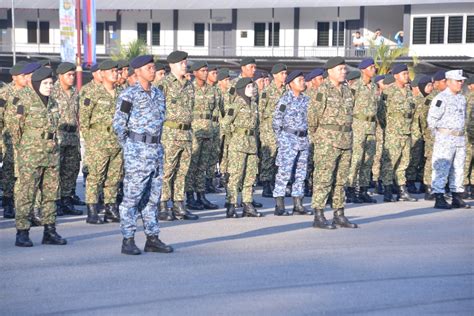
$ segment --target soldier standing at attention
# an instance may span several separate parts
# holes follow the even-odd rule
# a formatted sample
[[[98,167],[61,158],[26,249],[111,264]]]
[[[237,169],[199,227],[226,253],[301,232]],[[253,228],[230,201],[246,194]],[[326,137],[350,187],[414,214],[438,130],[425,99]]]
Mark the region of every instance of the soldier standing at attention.
[[[226,97],[228,94],[230,86],[230,76],[228,68],[223,68],[219,70],[217,79],[218,81],[218,87],[217,87],[219,98],[219,103],[218,103],[220,115],[219,123],[220,131],[220,148],[219,152],[220,156],[219,161],[219,168],[221,175],[221,184],[225,189],[229,176],[227,168],[228,156],[228,149],[229,141],[231,137],[231,131],[225,129],[223,125],[223,120],[229,104]]]
[[[274,132],[272,126],[273,118],[276,105],[285,91],[285,81],[287,77],[287,65],[279,63],[273,66],[271,72],[273,76],[273,80],[267,88],[260,94],[259,113],[259,131],[261,146],[261,161],[260,180],[263,184],[262,197],[273,197],[272,188],[274,183],[277,170],[275,165],[275,161],[277,150],[277,146]]]
[[[40,195],[42,207],[42,217],[41,221],[44,226],[43,244],[64,245],[68,242],[57,234],[55,226],[56,218],[56,202],[59,191],[59,148],[56,135],[58,129],[59,113],[56,102],[49,97],[53,88],[52,69],[41,67],[33,73],[30,87],[22,89],[18,96],[19,100],[16,107],[16,115],[11,127],[11,132],[14,146],[17,148],[18,182],[15,188],[15,194],[17,210],[16,219],[17,236],[15,245],[21,247],[30,247],[34,245],[29,237],[30,222],[29,216],[33,211],[36,195]]]
[[[159,63],[155,63],[156,70],[156,74],[155,79],[153,83],[156,86],[158,86],[158,83],[165,77],[166,73],[166,68],[164,64]]]
[[[127,80],[128,76],[129,61],[121,59],[123,60],[117,60],[118,77],[117,82],[117,86],[123,90],[127,88],[128,86]]]
[[[466,99],[461,93],[463,82],[466,78],[462,74],[462,70],[452,70],[446,72],[447,88],[438,94],[431,103],[427,119],[429,128],[434,134],[434,140],[432,162],[433,173],[432,176],[432,188],[436,201],[434,207],[441,209],[460,208],[471,208],[462,199],[463,188],[464,166],[466,158],[466,143],[465,130],[466,108]],[[444,198],[445,188],[449,178],[449,186],[452,193],[452,203],[450,206]]]
[[[468,138],[468,142],[466,148],[466,157],[464,177],[464,183],[465,191],[464,198],[474,198],[474,192],[473,188],[474,182],[474,175],[473,166],[474,162],[473,158],[474,130],[474,76],[472,76],[466,80],[467,92],[466,96],[467,107],[466,130]]]
[[[308,132],[307,113],[309,102],[309,97],[303,94],[306,87],[303,72],[296,70],[289,74],[286,79],[285,84],[289,86],[289,91],[285,92],[278,102],[276,106],[273,106],[274,110],[272,126],[278,148],[278,153],[276,159],[276,164],[278,171],[276,175],[275,186],[273,192],[276,202],[274,214],[278,216],[288,216],[294,213],[302,215],[313,215],[313,212],[308,210],[303,206],[304,188],[304,181],[306,176],[309,144],[308,137]],[[295,173],[291,191],[294,206],[291,212],[286,212],[284,200],[287,183],[289,182],[293,172]]]
[[[384,111],[385,103],[383,99],[383,94],[382,94],[384,87],[383,80],[384,82],[385,76],[383,75],[379,75],[373,78],[377,88],[376,93],[378,106],[376,130],[375,134],[376,140],[376,148],[374,158],[374,162],[372,166],[372,179],[374,183],[375,189],[376,194],[383,194],[383,185],[381,179],[380,174],[382,159],[383,146],[384,142],[385,126],[385,122]]]
[[[129,255],[137,255],[141,252],[135,244],[134,238],[139,211],[142,217],[147,240],[144,248],[144,252],[155,252],[168,253],[173,251],[172,247],[165,244],[158,238],[159,228],[157,221],[157,211],[160,199],[163,171],[163,148],[160,142],[162,128],[165,118],[165,98],[161,91],[152,85],[156,73],[152,55],[143,55],[133,59],[130,64],[134,68],[138,78],[137,84],[122,92],[117,99],[116,111],[113,122],[113,126],[124,152],[125,173],[124,184],[124,197],[120,207],[120,219],[123,238],[122,253]]]
[[[167,60],[170,67],[170,73],[159,83],[158,88],[163,92],[166,99],[166,119],[163,130],[162,137],[162,142],[165,153],[163,170],[164,168],[163,182],[159,218],[161,220],[172,220],[176,217],[181,219],[190,220],[197,220],[198,216],[193,214],[186,209],[184,205],[185,180],[191,159],[192,145],[192,134],[191,125],[193,118],[194,96],[193,84],[184,77],[187,70],[187,53],[182,51],[174,51],[168,55]],[[169,210],[167,203],[171,198],[173,205],[171,214]]]
[[[311,205],[315,212],[313,227],[318,228],[333,229],[337,226],[349,228],[358,228],[356,224],[350,222],[344,215],[345,194],[344,187],[347,181],[351,159],[353,110],[354,102],[352,94],[348,86],[344,84],[347,71],[344,59],[340,57],[329,58],[325,66],[329,77],[320,85],[313,106],[313,112],[308,112],[308,124],[314,128],[309,131],[313,133],[315,157],[314,183],[312,201]],[[332,205],[335,210],[333,222],[329,224],[324,215],[324,210],[327,200],[332,189],[333,193]]]
[[[114,222],[119,222],[119,216],[117,202],[118,185],[122,178],[123,168],[123,162],[122,151],[112,127],[112,123],[115,111],[115,106],[118,95],[118,89],[115,85],[118,76],[117,69],[117,62],[110,60],[105,60],[99,66],[100,72],[102,79],[102,84],[95,89],[87,92],[82,97],[80,103],[80,113],[81,131],[84,138],[88,158],[87,160],[89,172],[86,188],[87,217],[86,222],[90,224],[101,224],[110,220]],[[105,209],[104,222],[98,215],[99,192],[103,188]]]

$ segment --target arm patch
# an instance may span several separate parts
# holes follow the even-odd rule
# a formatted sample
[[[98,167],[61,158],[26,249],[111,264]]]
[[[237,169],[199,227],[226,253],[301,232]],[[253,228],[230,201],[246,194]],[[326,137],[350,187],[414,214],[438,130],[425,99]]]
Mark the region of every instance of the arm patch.
[[[18,103],[19,99],[18,97],[14,97],[14,99],[12,101],[13,105],[16,105]]]
[[[321,102],[323,98],[323,94],[321,93],[317,93],[316,100],[316,101]]]
[[[262,98],[265,99],[267,97],[267,93],[265,92],[262,93]]]
[[[131,113],[130,112],[132,107],[132,103],[128,101],[124,100],[123,99],[121,104],[120,111],[127,114]]]
[[[279,108],[279,111],[284,112],[286,109],[286,105],[285,104],[281,104]]]
[[[229,116],[233,116],[234,114],[234,110],[232,107],[230,110],[229,108],[227,115]]]
[[[84,101],[84,105],[87,106],[89,106],[91,102],[91,99],[90,98],[86,98]]]
[[[426,99],[424,104],[426,105],[430,105],[431,101],[430,99]]]
[[[24,114],[24,106],[22,105],[18,105],[17,108],[17,114],[22,115]]]
[[[442,101],[440,100],[439,99],[436,103],[436,106],[439,107],[442,105]]]
[[[229,94],[234,95],[235,91],[235,87],[231,87],[229,91]]]
[[[2,99],[0,99],[0,107],[4,107],[6,103],[6,100]]]

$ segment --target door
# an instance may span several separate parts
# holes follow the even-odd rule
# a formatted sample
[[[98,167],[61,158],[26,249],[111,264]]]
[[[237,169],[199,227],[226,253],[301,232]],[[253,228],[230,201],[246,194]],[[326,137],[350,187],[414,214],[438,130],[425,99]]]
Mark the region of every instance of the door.
[[[210,38],[209,55],[214,56],[235,56],[235,41],[232,30],[232,24],[220,24],[212,24],[212,32],[210,31]],[[208,28],[210,29],[210,24]]]
[[[356,56],[355,55],[355,49],[352,44],[353,35],[356,31],[360,31],[360,20],[346,20],[346,28],[345,45],[346,49],[345,56],[350,57]]]

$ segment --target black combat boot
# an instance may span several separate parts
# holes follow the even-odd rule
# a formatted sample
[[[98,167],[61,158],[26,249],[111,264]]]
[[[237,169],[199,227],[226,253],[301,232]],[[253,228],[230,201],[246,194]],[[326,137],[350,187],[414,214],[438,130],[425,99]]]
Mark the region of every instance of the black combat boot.
[[[3,196],[2,202],[4,211],[4,218],[9,219],[15,218],[15,214],[14,201],[12,197],[9,197]]]
[[[324,210],[322,209],[315,209],[315,213],[314,217],[313,226],[314,228],[331,229],[336,229],[336,226],[328,221],[327,220],[324,215]]]
[[[262,197],[267,198],[272,198],[273,196],[272,188],[271,186],[271,182],[269,181],[264,181],[263,184]]]
[[[384,186],[384,197],[383,201],[386,202],[393,202],[397,201],[393,198],[392,187],[392,185],[388,185]]]
[[[253,205],[251,204],[253,203],[247,203],[243,202],[243,210],[242,217],[263,217],[263,214],[257,211]]]
[[[79,206],[85,206],[86,204],[85,202],[81,200],[79,196],[76,193],[74,188],[72,195],[72,201],[74,205]]]
[[[465,199],[469,199],[469,198],[471,194],[471,189],[470,185],[465,185],[464,188],[464,192],[462,194],[462,198]]]
[[[276,204],[274,214],[276,216],[286,216],[290,215],[286,210],[285,208],[284,197],[277,197],[275,198]]]
[[[434,207],[434,208],[439,209],[451,209],[452,207],[445,199],[443,193],[435,193],[434,196],[436,201]]]
[[[424,198],[426,200],[434,200],[435,198],[434,193],[433,195],[432,189],[430,185],[427,185],[426,188]]]
[[[130,255],[139,255],[142,253],[136,245],[133,237],[130,238],[123,238],[121,253],[123,254]]]
[[[384,194],[384,189],[383,182],[380,180],[377,181],[376,192],[377,194],[382,195]]]
[[[184,205],[183,201],[175,201],[174,200],[172,209],[174,216],[178,219],[191,220],[195,220],[199,219],[199,216],[191,213],[184,206]]]
[[[29,237],[29,230],[17,230],[15,245],[15,246],[22,247],[31,247],[34,245]]]
[[[67,244],[67,240],[61,237],[56,231],[55,224],[47,224],[49,225],[44,225],[44,232],[42,242],[42,244],[57,245],[65,245]]]
[[[110,203],[105,205],[105,209],[104,220],[105,223],[112,222],[120,222],[120,216],[118,208],[116,203]]]
[[[80,210],[75,209],[72,197],[62,197],[61,200],[60,205],[61,205],[63,209],[63,213],[67,215],[81,215],[84,213]]]
[[[236,211],[235,204],[229,203],[227,203],[226,210],[226,217],[229,218],[238,218],[238,215]]]
[[[99,217],[98,213],[97,204],[87,204],[87,216],[86,223],[91,224],[103,224],[103,222],[101,218]]]
[[[188,209],[195,210],[203,210],[204,208],[204,206],[200,203],[194,199],[194,192],[192,191],[188,191],[190,192],[186,192],[186,206]]]
[[[206,185],[206,189],[205,193],[218,193],[218,191],[216,187],[215,187],[213,182],[213,178],[206,178],[206,182],[205,187]]]
[[[470,194],[469,199],[472,199],[470,200],[474,199],[474,186],[472,185],[470,185]]]
[[[306,197],[312,197],[312,184],[311,184],[306,180],[305,179],[304,195]]]
[[[462,193],[454,192],[452,192],[452,200],[451,205],[452,203],[452,208],[465,208],[467,209],[471,207],[471,206],[465,203],[462,198]]]
[[[259,208],[263,207],[263,204],[254,200],[252,200],[252,204],[254,208]]]
[[[334,211],[333,225],[345,228],[358,228],[358,225],[354,223],[351,223],[344,214],[344,208],[339,208]]]
[[[169,208],[167,202],[168,201],[161,201],[160,204],[158,211],[157,218],[160,221],[172,221],[176,219],[173,213]]]
[[[354,203],[355,197],[355,188],[353,187],[347,187],[346,190],[346,203]]]
[[[407,180],[406,186],[408,193],[413,194],[418,194],[419,192],[416,186],[415,181],[411,180],[409,180],[408,182]]]
[[[400,188],[400,192],[399,196],[400,196],[399,200],[402,201],[407,201],[414,202],[418,201],[418,199],[411,196],[408,191],[407,187],[405,185],[401,185]]]
[[[293,209],[293,213],[299,215],[313,215],[313,211],[311,210],[306,209],[303,204],[303,198],[302,196],[300,197],[293,197],[293,201],[294,205]]]
[[[363,201],[363,203],[377,203],[377,201],[368,194],[368,187],[362,186],[364,187],[360,187],[358,194],[359,199]]]
[[[147,252],[172,253],[174,249],[171,246],[167,245],[161,241],[158,237],[159,236],[152,235],[154,236],[147,236],[147,239],[144,247],[144,251]]]
[[[41,211],[39,208],[35,207],[33,209],[33,215],[32,213],[30,220],[32,228],[33,227],[37,227],[42,226],[41,217]]]
[[[204,206],[205,209],[212,210],[220,208],[218,206],[218,205],[211,203],[206,197],[204,192],[198,192],[197,195],[197,202]]]

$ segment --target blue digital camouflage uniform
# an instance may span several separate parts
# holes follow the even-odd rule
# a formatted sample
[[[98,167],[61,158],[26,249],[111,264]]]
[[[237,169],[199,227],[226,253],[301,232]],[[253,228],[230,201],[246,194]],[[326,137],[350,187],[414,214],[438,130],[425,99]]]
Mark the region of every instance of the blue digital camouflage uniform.
[[[466,157],[466,138],[464,134],[466,114],[466,98],[461,94],[453,94],[450,89],[446,89],[436,96],[431,103],[427,118],[428,126],[434,134],[435,141],[434,141],[432,161],[432,187],[433,193],[444,193],[446,184],[449,176],[449,184],[451,192],[461,193],[464,192],[463,184],[464,170],[464,164]]]
[[[284,197],[287,184],[294,170],[294,181],[292,185],[292,196],[301,198],[304,194],[304,181],[306,177],[308,158],[309,142],[307,134],[308,124],[307,119],[307,115],[309,100],[308,96],[301,94],[298,97],[294,95],[293,91],[287,91],[280,99],[274,112],[272,126],[276,136],[278,151],[276,159],[276,164],[278,168],[273,193],[273,197]]]
[[[136,223],[139,210],[141,212],[146,236],[159,235],[159,228],[156,218],[156,214],[161,193],[163,172],[163,159],[164,151],[161,142],[162,127],[165,119],[165,99],[163,93],[157,88],[152,86],[150,93],[147,92],[139,84],[128,88],[119,95],[113,123],[113,127],[123,149],[125,174],[124,181],[124,196],[119,208],[121,221],[121,230],[124,238],[132,238],[136,230]]]

